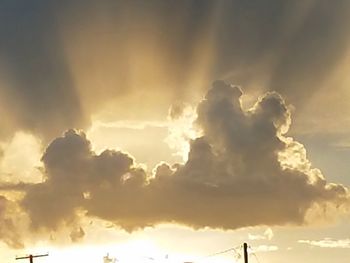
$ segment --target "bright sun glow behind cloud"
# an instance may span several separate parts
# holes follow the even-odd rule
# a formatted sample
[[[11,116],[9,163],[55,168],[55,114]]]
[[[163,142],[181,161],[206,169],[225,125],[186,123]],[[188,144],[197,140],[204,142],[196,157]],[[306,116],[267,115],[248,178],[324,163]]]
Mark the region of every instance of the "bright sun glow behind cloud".
[[[187,160],[189,149],[189,141],[197,137],[198,133],[193,127],[193,123],[196,118],[195,110],[191,106],[186,105],[179,116],[162,121],[154,122],[138,122],[126,121],[106,122],[99,120],[94,120],[90,128],[87,132],[87,136],[91,141],[93,150],[98,153],[106,149],[111,149],[120,150],[128,153],[135,157],[138,162],[146,164],[151,171],[159,162],[170,162],[168,163],[184,162]],[[152,155],[148,154],[152,151]]]
[[[30,134],[22,132],[17,132],[9,143],[1,145],[1,149],[3,152],[3,157],[0,161],[0,168],[2,180],[14,181],[31,182],[37,183],[42,180],[42,176],[38,168],[42,166],[40,159],[42,154],[41,144],[40,140],[34,136]]]

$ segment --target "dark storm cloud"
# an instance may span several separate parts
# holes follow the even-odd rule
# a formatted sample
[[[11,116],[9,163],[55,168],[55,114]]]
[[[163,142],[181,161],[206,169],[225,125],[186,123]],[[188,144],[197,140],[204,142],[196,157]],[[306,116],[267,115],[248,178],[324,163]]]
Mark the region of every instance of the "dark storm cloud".
[[[216,30],[216,37],[218,56],[217,61],[218,65],[215,70],[218,75],[226,72],[231,73],[227,75],[244,85],[249,83],[260,74],[265,74],[268,80],[265,85],[272,90],[279,91],[295,105],[302,106],[307,99],[323,85],[319,82],[325,81],[336,67],[348,49],[349,43],[349,32],[346,26],[349,22],[350,3],[346,1],[339,1],[333,2],[320,0],[300,1],[223,1],[220,23]]]
[[[10,116],[11,122],[8,127],[3,124],[2,132],[10,132],[17,129],[28,130],[47,138],[54,136],[60,133],[63,127],[80,126],[86,121],[80,107],[80,103],[71,77],[57,30],[57,23],[55,15],[55,4],[51,1],[2,1],[0,5],[0,60],[1,68],[6,70],[7,76],[2,72],[2,78],[6,80],[5,84],[1,85],[1,113]]]
[[[308,165],[308,160],[303,155],[304,147],[284,135],[290,124],[290,113],[283,99],[276,93],[266,93],[248,112],[242,109],[240,100],[243,90],[217,80],[198,106],[196,124],[204,134],[192,141],[187,163],[171,166],[163,162],[156,169],[153,177],[137,165],[133,158],[123,152],[107,150],[99,154],[93,152],[89,141],[84,133],[70,130],[52,142],[47,148],[42,158],[47,178],[44,182],[29,187],[21,204],[30,217],[34,229],[43,229],[56,230],[63,225],[77,225],[82,214],[107,220],[127,230],[132,230],[161,223],[172,222],[188,225],[195,228],[208,227],[212,228],[233,229],[247,226],[264,225],[305,224],[308,212],[318,206],[323,208],[321,214],[327,212],[327,207],[340,210],[348,208],[348,189],[340,184],[328,184],[320,172]],[[72,237],[83,236],[84,230],[78,229]]]
[[[0,8],[0,43],[1,103],[0,112],[3,116],[1,134],[8,135],[19,129],[31,131],[48,139],[71,127],[85,127],[88,123],[89,117],[110,101],[115,101],[116,112],[132,118],[145,114],[156,114],[167,105],[181,98],[190,99],[194,90],[199,89],[191,81],[198,67],[209,67],[198,77],[211,79],[222,78],[231,79],[248,87],[253,83],[278,91],[284,95],[295,105],[299,106],[322,85],[320,81],[325,81],[336,67],[347,49],[349,37],[347,26],[349,22],[350,1],[325,1],[321,0],[297,1],[164,1],[39,1],[15,1],[1,1]],[[126,113],[118,103],[118,98],[134,94],[152,94],[144,99],[144,104],[137,106],[131,105]],[[88,70],[81,73],[72,72],[70,45],[76,46],[72,54],[77,54],[78,67]],[[169,95],[167,103],[156,105],[153,101],[153,94]],[[144,83],[144,78],[139,76],[139,67],[153,80],[143,87],[134,83]],[[84,79],[84,86],[77,88],[76,79]],[[212,54],[206,65],[200,60]],[[263,84],[259,82],[262,76],[267,79]],[[133,54],[139,58],[134,60],[129,59]],[[75,34],[80,34],[78,40],[73,39]],[[71,30],[73,35],[64,35]],[[85,83],[94,83],[88,88]]]
[[[3,119],[1,132],[3,136],[10,135],[17,130],[28,130],[47,139],[56,136],[69,127],[84,127],[95,108],[113,98],[129,92],[132,87],[122,79],[128,72],[127,58],[123,57],[126,37],[143,33],[159,35],[157,40],[161,46],[166,46],[170,49],[179,49],[183,50],[172,57],[163,57],[173,61],[176,66],[169,68],[169,73],[181,79],[186,72],[176,70],[192,51],[188,47],[195,37],[205,18],[210,11],[211,4],[207,3],[197,6],[196,1],[192,2],[134,1],[130,3],[123,1],[45,1],[37,0],[28,2],[15,0],[16,1],[2,1],[0,5],[0,70],[2,82],[0,87],[1,101],[1,114],[8,117]],[[115,61],[115,65],[108,65],[116,68],[112,74],[117,76],[118,80],[117,84],[111,87],[103,85],[94,86],[92,92],[86,87],[78,92],[68,62],[68,58],[63,43],[65,39],[62,34],[71,27],[92,34],[90,26],[84,22],[95,19],[97,26],[101,28],[98,33],[107,31],[106,27],[114,29],[109,36],[121,35],[120,41],[114,46],[115,50],[107,50],[108,54],[115,53],[124,61]],[[89,63],[89,59],[98,47],[84,43],[89,48],[83,58]],[[158,29],[156,34],[151,27],[142,26],[143,19],[154,20],[152,24]],[[101,68],[106,66],[99,60],[97,63],[85,64],[84,67]],[[184,20],[184,26],[180,28],[173,26],[174,20]],[[89,106],[84,110],[82,106],[81,93]],[[106,25],[99,22],[105,19],[110,22]],[[109,77],[105,70],[103,78]],[[167,22],[157,24],[158,20]],[[101,39],[107,43],[110,39]],[[98,94],[103,94],[100,101]],[[172,55],[172,51],[164,55]],[[182,17],[177,17],[178,12]],[[163,32],[168,32],[164,37]]]
[[[326,80],[336,68],[348,50],[350,37],[349,33],[344,26],[350,22],[349,19],[350,3],[347,1],[339,1],[333,4],[328,1],[317,1],[309,9],[297,32],[287,40],[285,47],[287,51],[283,53],[277,64],[271,82],[271,89],[276,90],[287,96],[297,105],[303,106],[297,101],[306,101],[307,97],[314,94],[323,85],[319,83]]]

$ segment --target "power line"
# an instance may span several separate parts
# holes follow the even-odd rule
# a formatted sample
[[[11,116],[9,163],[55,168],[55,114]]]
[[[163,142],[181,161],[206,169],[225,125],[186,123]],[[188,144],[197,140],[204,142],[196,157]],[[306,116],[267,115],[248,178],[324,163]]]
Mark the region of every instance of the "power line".
[[[253,252],[254,253],[252,253],[258,263],[260,263],[260,261],[257,255]]]
[[[240,253],[236,250],[242,246],[235,246],[237,247],[232,247],[228,249],[218,252],[211,254],[208,255],[203,258],[203,259],[215,256],[226,253],[232,251],[234,251],[236,254],[240,255]]]
[[[243,246],[239,245],[238,246],[232,247],[228,249],[213,253],[203,257],[194,261],[188,262],[184,262],[187,263],[191,263],[200,262],[208,258],[216,256],[227,253],[233,251],[235,253],[235,257],[238,258],[242,257],[241,256],[241,253],[237,250]]]
[[[251,254],[254,256],[257,262],[257,263],[261,263],[258,257],[253,251],[252,247],[249,245],[248,247],[247,243],[242,244],[244,245],[240,245],[233,247],[217,252],[210,254],[193,261],[187,261],[183,263],[192,263],[201,262],[206,259],[217,256],[233,251],[235,255],[235,259],[237,260],[242,258],[242,254],[240,251],[242,248],[245,256],[244,258],[245,262],[248,262],[248,255]],[[142,257],[151,261],[156,260],[152,257]],[[167,254],[164,259],[168,259],[169,255]],[[249,247],[250,251],[248,253],[248,249]]]
[[[231,251],[233,251],[235,254],[236,259],[240,259],[242,256],[241,252],[237,249],[240,249],[244,246],[242,245],[237,245],[239,246],[232,247],[228,249],[224,250],[214,253],[208,255],[197,260],[190,262],[185,262],[188,263],[193,263],[202,261],[208,258],[216,256],[227,253]],[[246,258],[248,255],[249,254],[253,255],[257,263],[261,263],[260,259],[258,257],[251,246],[249,245],[250,246],[245,245],[247,246],[244,250],[244,251],[247,252]],[[251,249],[250,250],[250,252],[248,253],[247,248]],[[247,260],[248,258],[247,257],[246,259]]]
[[[258,257],[255,252],[252,251],[251,253],[255,258],[257,262],[258,263],[260,263],[260,261]],[[252,250],[253,250],[251,246],[248,247]]]

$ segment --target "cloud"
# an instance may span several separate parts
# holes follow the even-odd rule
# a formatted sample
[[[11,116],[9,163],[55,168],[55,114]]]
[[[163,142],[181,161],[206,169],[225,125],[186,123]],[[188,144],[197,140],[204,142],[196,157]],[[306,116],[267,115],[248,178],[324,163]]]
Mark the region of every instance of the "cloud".
[[[340,239],[338,240],[329,238],[325,238],[321,240],[298,240],[298,243],[306,244],[310,244],[308,245],[324,248],[350,248],[350,239]]]
[[[251,240],[271,240],[273,238],[274,234],[271,228],[267,228],[262,235],[260,235],[252,234],[248,233],[248,239]]]
[[[274,245],[260,245],[256,247],[255,246],[254,251],[259,252],[271,252],[279,250],[278,246]]]
[[[264,233],[264,235],[268,238],[266,239],[271,240],[273,238],[274,234],[271,228],[267,228]]]
[[[19,212],[16,209],[16,205],[5,197],[1,195],[0,198],[0,239],[9,246],[17,249],[25,247],[24,246],[21,235],[20,230],[16,228],[18,219],[15,215]]]
[[[1,175],[0,182],[30,182],[41,182],[41,177],[40,168],[41,164],[40,159],[42,154],[42,150],[40,142],[36,137],[30,134],[26,134],[22,132],[17,132],[12,139],[8,144],[3,144],[0,146],[3,151],[2,157],[0,157],[0,167]]]
[[[316,206],[331,207],[340,212],[347,209],[349,197],[347,188],[339,184],[327,183],[320,171],[312,168],[306,157],[303,146],[284,134],[288,131],[291,116],[288,107],[279,94],[270,92],[261,97],[252,108],[243,111],[240,99],[243,93],[242,89],[217,80],[197,107],[196,127],[201,131],[201,136],[191,140],[187,161],[183,164],[170,165],[166,163],[159,164],[151,174],[138,165],[131,156],[120,151],[106,150],[99,154],[92,151],[90,142],[82,131],[70,130],[50,143],[42,158],[46,178],[44,182],[27,187],[25,196],[21,202],[22,207],[30,215],[33,229],[57,230],[63,225],[75,228],[81,216],[95,217],[106,220],[129,231],[166,222],[182,224],[197,228],[207,227],[225,229],[235,229],[248,226],[265,225],[306,224],[308,212]],[[272,238],[272,232],[266,230],[265,237]],[[325,207],[320,216],[328,214]]]
[[[170,122],[154,123],[145,122],[129,123],[125,122],[113,123],[102,123],[94,122],[92,127],[86,132],[87,136],[92,143],[93,150],[98,154],[107,148],[112,149],[121,149],[127,152],[132,153],[133,157],[143,164],[147,165],[147,167],[152,168],[161,160],[172,162],[177,162],[182,161],[180,157],[174,155],[174,150],[169,147],[170,142],[168,138],[170,136],[168,131],[170,128],[168,124]],[[173,139],[170,145],[174,145],[174,148],[179,146],[178,141]],[[148,154],[153,151],[152,155]],[[179,125],[175,126],[179,129]],[[183,135],[183,129],[181,133]]]
[[[0,49],[0,70],[1,78],[5,80],[0,89],[1,97],[0,101],[2,105],[1,112],[7,118],[2,122],[3,128],[0,139],[11,137],[17,130],[28,131],[46,140],[50,140],[69,127],[81,127],[88,123],[88,119],[83,112],[78,94],[75,88],[73,79],[68,66],[58,29],[55,21],[56,5],[51,1],[44,2],[35,0],[31,3],[8,2],[1,2],[0,13],[1,18],[0,33],[1,44]]]
[[[77,242],[82,239],[83,239],[84,235],[85,237],[85,232],[82,227],[78,227],[74,229],[73,229],[70,235],[70,237],[72,241],[73,242]]]
[[[249,232],[248,237],[248,239],[251,240],[263,240],[267,238],[263,235],[258,235],[250,234]]]
[[[215,42],[218,46],[218,58],[217,71],[226,71],[227,79],[235,80],[245,86],[264,86],[268,90],[277,91],[287,97],[299,110],[308,104],[309,99],[323,87],[328,90],[329,85],[328,81],[333,73],[329,69],[337,69],[348,49],[349,39],[349,34],[344,32],[339,26],[349,21],[349,2],[328,3],[323,1],[314,0],[298,3],[291,1],[282,2],[274,0],[270,0],[267,5],[259,2],[249,3],[242,1],[231,1],[223,3],[220,10],[221,22],[216,28],[217,32]],[[313,78],[316,74],[320,78]]]
[[[165,116],[168,105],[179,100],[190,101],[206,88],[209,80],[218,78],[233,79],[252,89],[259,87],[278,91],[287,96],[295,105],[302,106],[315,93],[323,87],[329,87],[328,78],[341,62],[348,49],[349,35],[345,25],[349,24],[349,1],[328,2],[312,0],[302,2],[270,0],[266,3],[240,1],[154,1],[147,3],[118,1],[112,2],[106,0],[63,2],[33,0],[29,3],[18,1],[3,1],[0,7],[0,74],[1,78],[0,93],[2,124],[0,139],[11,137],[18,130],[28,131],[44,138],[48,142],[70,127],[85,128],[89,125],[90,118],[97,115],[112,119],[159,119]]]

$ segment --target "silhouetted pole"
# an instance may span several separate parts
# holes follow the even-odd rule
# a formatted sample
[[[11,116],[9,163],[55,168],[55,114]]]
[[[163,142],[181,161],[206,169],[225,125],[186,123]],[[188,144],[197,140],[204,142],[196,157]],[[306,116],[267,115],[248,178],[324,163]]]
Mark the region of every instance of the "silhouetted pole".
[[[247,249],[248,251],[248,247],[247,243],[245,243],[243,244],[244,256],[244,263],[248,263],[248,252]]]
[[[32,263],[33,263],[33,258],[42,257],[48,256],[48,254],[36,255],[31,255],[31,254],[28,256],[20,257],[16,257],[16,260],[23,259],[29,259],[29,262]]]

